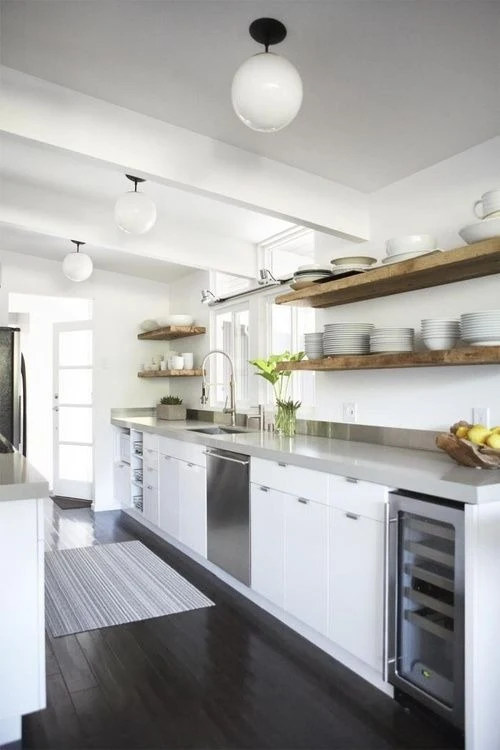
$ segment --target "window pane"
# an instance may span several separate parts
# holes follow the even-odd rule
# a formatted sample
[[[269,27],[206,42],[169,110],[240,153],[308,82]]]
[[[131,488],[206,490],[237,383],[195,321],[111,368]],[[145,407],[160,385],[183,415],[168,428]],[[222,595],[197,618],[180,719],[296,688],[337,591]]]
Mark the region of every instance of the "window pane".
[[[77,366],[92,365],[92,330],[83,330],[81,331],[65,331],[59,333],[59,366]]]
[[[93,470],[92,463],[92,448],[89,446],[59,445],[59,475],[61,479],[91,482]]]
[[[86,404],[90,405],[92,402],[92,370],[77,369],[77,370],[66,369],[59,371],[59,404],[67,403],[74,404]]]
[[[215,296],[222,298],[245,291],[255,284],[248,278],[217,272],[215,274]]]
[[[280,306],[273,304],[271,308],[272,312],[272,321],[271,354],[278,354],[285,351],[291,351],[292,347],[292,307]]]
[[[249,398],[249,329],[249,310],[235,312],[234,341],[234,358],[235,366],[236,396],[237,402],[248,402]]]
[[[64,442],[92,443],[92,409],[84,407],[65,407],[63,406],[59,408],[58,416],[59,428],[59,441]]]

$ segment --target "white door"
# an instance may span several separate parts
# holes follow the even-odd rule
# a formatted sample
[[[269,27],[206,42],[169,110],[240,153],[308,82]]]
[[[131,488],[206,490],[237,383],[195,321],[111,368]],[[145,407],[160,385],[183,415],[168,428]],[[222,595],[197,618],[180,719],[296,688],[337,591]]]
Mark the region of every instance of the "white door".
[[[331,509],[330,532],[331,536],[330,557],[330,623],[329,636],[336,643],[378,671],[382,673],[383,647],[384,562],[384,524],[380,522],[349,512],[337,509]]]
[[[284,506],[286,495],[276,490],[256,484],[251,484],[251,588],[279,607],[284,608]]]
[[[83,499],[93,499],[93,436],[92,417],[93,335],[91,323],[87,321],[82,322],[60,323],[54,324],[53,348],[54,352],[53,426],[54,448],[54,494]]]
[[[179,538],[179,467],[180,461],[170,456],[160,453],[159,464],[159,525],[161,529],[176,538]]]
[[[206,558],[207,554],[207,514],[206,491],[206,472],[205,468],[183,461],[179,461],[180,514],[179,523],[179,537],[181,542],[199,554]]]
[[[285,502],[285,610],[321,633],[327,635],[328,610],[328,507],[310,500],[286,495]]]

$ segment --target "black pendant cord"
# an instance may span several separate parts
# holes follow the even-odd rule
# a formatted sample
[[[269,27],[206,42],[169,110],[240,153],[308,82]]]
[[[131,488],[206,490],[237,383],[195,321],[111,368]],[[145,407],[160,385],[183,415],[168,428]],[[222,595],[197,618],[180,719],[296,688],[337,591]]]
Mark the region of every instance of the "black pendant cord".
[[[141,183],[147,181],[143,178],[141,178],[127,174],[126,175],[127,179],[128,179],[134,183],[134,192],[137,192],[138,183]]]
[[[84,245],[87,243],[79,241],[71,240],[71,242],[77,246],[76,253],[79,253],[81,244],[82,245]]]

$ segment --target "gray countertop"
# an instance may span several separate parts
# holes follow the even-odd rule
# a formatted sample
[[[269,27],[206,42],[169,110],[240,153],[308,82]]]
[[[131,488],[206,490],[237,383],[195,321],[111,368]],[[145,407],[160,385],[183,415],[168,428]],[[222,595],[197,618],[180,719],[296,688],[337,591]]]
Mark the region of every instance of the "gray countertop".
[[[13,453],[4,453],[0,454],[0,502],[4,501],[19,500],[49,496],[49,488],[48,483],[45,479],[29,462],[24,456],[16,451]]]
[[[213,427],[214,423],[205,423],[196,421],[168,422],[151,417],[134,416],[110,419],[115,426],[135,429],[213,447],[222,447],[256,457],[272,460],[283,461],[303,467],[368,481],[395,488],[422,493],[460,502],[473,504],[500,501],[500,470],[483,470],[457,466],[450,457],[443,453],[384,446],[373,444],[299,435],[293,438],[281,437],[271,433],[248,431],[230,435],[204,435],[191,431],[196,427]]]

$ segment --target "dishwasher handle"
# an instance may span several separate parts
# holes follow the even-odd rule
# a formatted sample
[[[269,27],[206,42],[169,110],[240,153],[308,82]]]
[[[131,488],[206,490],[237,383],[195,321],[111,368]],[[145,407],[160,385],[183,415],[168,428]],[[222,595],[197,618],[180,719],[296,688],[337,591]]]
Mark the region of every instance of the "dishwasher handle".
[[[241,460],[230,457],[213,452],[207,451],[203,451],[204,455],[209,456],[207,457],[215,458],[235,463],[242,465],[249,465],[250,461],[248,460]]]

